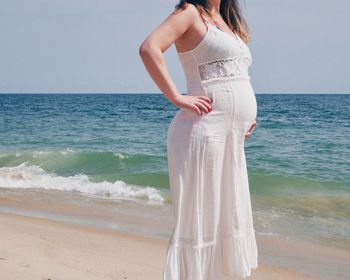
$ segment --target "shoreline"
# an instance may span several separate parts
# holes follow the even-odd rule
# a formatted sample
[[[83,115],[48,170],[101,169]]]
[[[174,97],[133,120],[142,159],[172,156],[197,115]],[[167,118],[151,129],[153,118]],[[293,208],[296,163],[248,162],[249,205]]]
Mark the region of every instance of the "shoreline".
[[[19,274],[17,278],[10,278],[23,270],[34,279],[65,279],[61,273],[67,273],[74,276],[74,280],[85,279],[161,279],[162,267],[172,226],[171,221],[153,220],[138,216],[134,213],[128,214],[120,212],[106,213],[100,209],[79,205],[66,205],[63,200],[57,200],[54,204],[41,201],[24,200],[23,197],[16,198],[0,196],[0,222],[2,226],[0,239],[6,241],[1,243],[0,269],[5,272],[5,280],[23,279]],[[275,236],[257,234],[258,250],[258,267],[248,279],[264,279],[269,280],[280,279],[346,279],[344,275],[349,275],[350,269],[346,267],[350,260],[350,252],[346,251]],[[46,264],[37,267],[37,260]]]

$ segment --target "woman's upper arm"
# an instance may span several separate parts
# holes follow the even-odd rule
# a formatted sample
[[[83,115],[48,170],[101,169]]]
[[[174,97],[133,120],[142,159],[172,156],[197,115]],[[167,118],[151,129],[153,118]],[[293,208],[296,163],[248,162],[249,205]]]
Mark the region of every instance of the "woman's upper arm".
[[[155,29],[148,35],[141,45],[139,51],[141,53],[150,49],[155,48],[159,48],[163,52],[169,48],[175,41],[183,35],[194,22],[195,19],[198,15],[198,11],[196,7],[191,4],[187,4],[183,10],[180,9],[172,13]]]

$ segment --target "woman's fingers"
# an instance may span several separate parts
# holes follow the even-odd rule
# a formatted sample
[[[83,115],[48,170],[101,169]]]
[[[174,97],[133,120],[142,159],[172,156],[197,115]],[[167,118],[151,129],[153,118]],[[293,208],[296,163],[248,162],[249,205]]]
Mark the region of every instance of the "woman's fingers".
[[[202,113],[200,109],[200,107],[199,109],[196,105],[192,105],[194,106],[191,106],[191,109],[195,111],[198,115],[202,115]]]
[[[212,110],[211,105],[212,101],[209,97],[205,96],[188,96],[188,103],[184,106],[191,110],[195,112],[199,115],[202,115],[202,111],[208,113]]]
[[[212,110],[212,106],[206,101],[201,99],[198,99],[198,103],[199,102],[205,106],[206,106],[206,107],[208,111],[208,112]]]
[[[253,125],[249,128],[248,132],[251,133],[253,131],[254,127]]]
[[[189,110],[194,112],[199,115],[203,115],[202,114],[200,107],[196,105],[194,101],[190,99],[189,99],[188,103],[184,104],[183,108],[185,108]]]
[[[210,97],[204,96],[198,96],[198,98],[205,100],[209,103],[212,104],[212,99],[208,98]]]
[[[256,121],[254,121],[249,130],[248,131],[248,132],[252,132],[255,127],[257,126]]]
[[[204,104],[199,101],[198,100],[195,104],[201,109],[203,109],[207,114],[209,111],[209,110]]]
[[[255,119],[253,123],[247,132],[245,134],[245,139],[248,139],[251,135],[252,132],[257,125],[256,121]]]
[[[196,98],[198,98],[197,100],[205,105],[208,109],[210,112],[212,109],[212,103],[213,103],[212,99],[206,96],[199,96]]]

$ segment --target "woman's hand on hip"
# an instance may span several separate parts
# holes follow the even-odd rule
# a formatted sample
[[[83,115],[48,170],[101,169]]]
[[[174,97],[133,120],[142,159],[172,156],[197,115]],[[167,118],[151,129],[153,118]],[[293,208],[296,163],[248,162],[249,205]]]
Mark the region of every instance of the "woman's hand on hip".
[[[246,133],[245,135],[245,139],[248,139],[253,131],[257,125],[257,123],[255,119],[254,121],[250,128]]]
[[[173,102],[173,104],[178,107],[191,110],[199,115],[202,115],[202,111],[208,113],[213,110],[212,109],[212,101],[209,97],[205,96],[200,96],[184,95],[180,94]]]

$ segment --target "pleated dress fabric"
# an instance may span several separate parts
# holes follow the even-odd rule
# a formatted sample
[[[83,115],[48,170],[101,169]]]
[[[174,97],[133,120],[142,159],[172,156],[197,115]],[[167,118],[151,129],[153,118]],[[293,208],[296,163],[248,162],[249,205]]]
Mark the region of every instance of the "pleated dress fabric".
[[[177,111],[168,128],[167,143],[167,153],[171,200],[175,223],[168,245],[163,271],[163,280],[219,280],[222,275],[235,279],[247,278],[258,265],[258,253],[254,230],[245,152],[245,135],[256,118],[257,112],[257,103],[248,72],[252,60],[249,48],[240,37],[218,29],[214,24],[205,19],[207,30],[206,35],[198,45],[188,52],[177,52],[186,77],[187,95],[205,95],[213,100],[211,112],[199,115],[187,109],[181,109]]]

